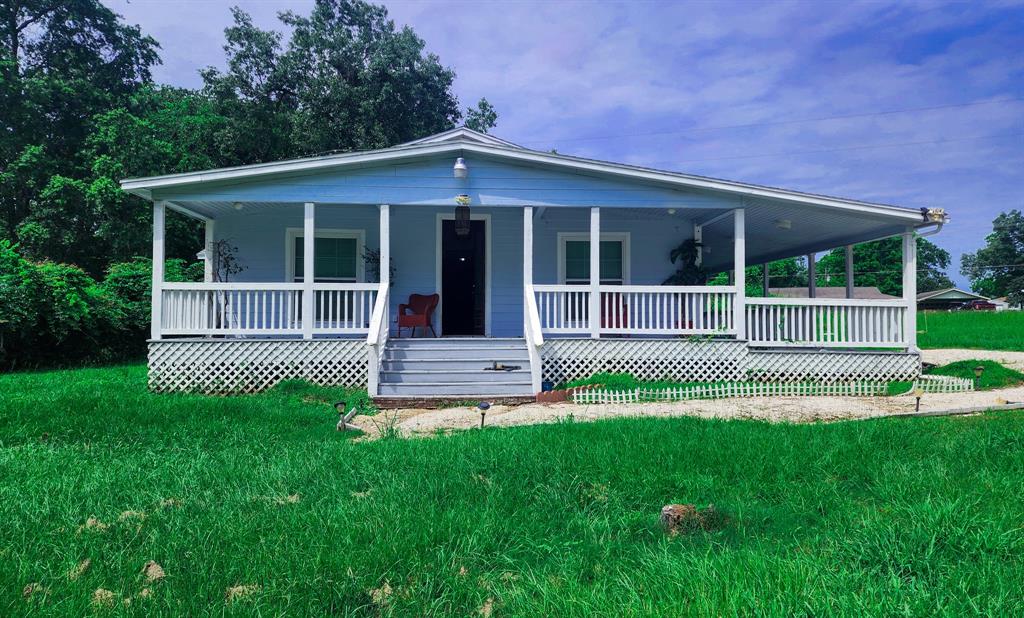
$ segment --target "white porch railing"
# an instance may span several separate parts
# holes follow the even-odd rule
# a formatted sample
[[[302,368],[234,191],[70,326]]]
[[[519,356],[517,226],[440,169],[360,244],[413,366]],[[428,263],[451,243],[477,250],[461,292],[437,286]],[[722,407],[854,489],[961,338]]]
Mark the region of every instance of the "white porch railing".
[[[376,298],[376,302],[372,311],[366,342],[369,347],[367,374],[367,381],[368,391],[372,396],[379,393],[379,379],[383,356],[383,352],[386,345],[389,333],[389,283],[380,283]]]
[[[599,332],[603,334],[672,335],[735,334],[734,315],[735,289],[730,286],[623,286],[603,285],[599,287],[600,295],[601,322]],[[590,300],[591,288],[585,285],[534,285],[541,331],[550,334],[582,334],[590,332]]]
[[[534,392],[540,392],[542,379],[542,361],[540,355],[540,349],[544,341],[537,303],[533,286],[527,282],[524,286],[524,319],[523,330],[530,360],[531,374],[531,383]]]
[[[904,328],[907,305],[900,300],[829,299],[810,298],[746,298],[746,328],[749,345],[756,346],[789,347],[802,346],[831,347],[904,347],[908,345]]]
[[[164,283],[162,292],[161,335],[294,335],[302,333],[302,303],[303,287],[301,283]],[[369,332],[369,322],[378,291],[378,283],[315,283],[314,288],[314,317],[313,332],[320,334],[361,334]]]

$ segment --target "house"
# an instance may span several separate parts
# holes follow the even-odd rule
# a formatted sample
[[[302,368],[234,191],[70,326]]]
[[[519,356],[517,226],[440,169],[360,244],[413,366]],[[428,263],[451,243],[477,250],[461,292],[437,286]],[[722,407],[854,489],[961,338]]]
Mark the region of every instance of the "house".
[[[1017,311],[1022,309],[1021,304],[1014,304],[1010,302],[1007,296],[1000,297],[991,299],[990,302],[996,305],[996,311],[1004,311],[1006,310]]]
[[[883,293],[875,286],[854,287],[852,293],[844,287],[830,287],[804,287],[775,287],[769,289],[769,296],[787,298],[818,298],[837,299],[848,298],[882,300],[898,300],[898,297]]]
[[[153,202],[152,334],[149,344],[149,384],[154,391],[250,392],[293,377],[325,384],[365,385],[377,397],[532,396],[545,385],[604,371],[629,371],[641,377],[684,380],[767,379],[906,379],[919,371],[915,318],[915,233],[933,233],[946,222],[942,210],[918,210],[537,151],[462,127],[391,148],[122,181],[123,189]],[[899,235],[903,240],[904,297],[896,299],[846,298],[746,298],[744,266],[846,246],[848,273],[853,271],[853,243]],[[165,219],[168,209],[205,222],[207,266],[204,283],[170,283],[163,276]],[[698,243],[694,262],[711,273],[733,271],[730,285],[678,286],[661,284],[676,270],[669,253],[687,239]],[[395,317],[411,293],[441,296],[430,322],[439,337],[399,335]],[[214,262],[224,241],[233,246],[244,270],[224,280]]]
[[[957,288],[946,288],[943,289],[920,293],[917,297],[917,306],[919,310],[941,310],[946,311],[951,310],[967,302],[974,300],[989,301],[987,297]]]

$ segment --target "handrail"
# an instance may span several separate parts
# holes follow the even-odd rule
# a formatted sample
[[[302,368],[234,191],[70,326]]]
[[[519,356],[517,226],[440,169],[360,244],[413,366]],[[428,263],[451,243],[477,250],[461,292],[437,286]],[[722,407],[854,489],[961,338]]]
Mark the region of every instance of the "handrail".
[[[524,334],[527,344],[527,348],[530,364],[532,390],[536,393],[542,390],[542,361],[539,351],[544,342],[534,288],[527,281],[524,285]]]
[[[367,345],[373,346],[382,345],[386,339],[386,329],[383,335],[384,341],[382,341],[382,326],[386,326],[385,317],[388,301],[388,291],[382,283],[379,288],[369,326],[367,337]]]
[[[534,289],[528,285],[524,291],[526,326],[525,333],[528,340],[533,345],[538,347],[543,345],[544,341]]]
[[[888,306],[899,307],[905,306],[906,302],[901,299],[853,299],[805,298],[777,297],[748,297],[746,299],[746,305],[782,305],[805,306],[853,306],[884,307]]]
[[[303,290],[303,284],[283,282],[279,283],[255,282],[167,282],[162,284],[162,290],[212,291],[256,290]]]

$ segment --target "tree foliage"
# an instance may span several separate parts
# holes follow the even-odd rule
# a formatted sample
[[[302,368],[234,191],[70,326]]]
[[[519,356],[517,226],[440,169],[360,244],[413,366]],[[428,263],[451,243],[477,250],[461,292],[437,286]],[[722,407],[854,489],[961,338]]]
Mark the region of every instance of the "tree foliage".
[[[972,290],[990,298],[1005,296],[1014,304],[1024,304],[1024,214],[1017,209],[999,214],[993,222],[993,230],[986,238],[986,246],[973,253],[965,253],[962,257],[961,273],[971,281]]]
[[[854,278],[856,286],[876,287],[883,293],[898,296],[902,294],[902,238],[891,237],[882,240],[854,245]],[[950,263],[950,253],[924,238],[917,238],[917,289],[921,292],[953,287],[953,283],[945,272]],[[845,264],[845,249],[837,247],[817,261],[817,286],[846,287]]]
[[[309,16],[287,11],[279,14],[282,27],[290,32],[287,41],[279,32],[258,29],[245,11],[233,9],[234,23],[225,30],[226,69],[202,69],[204,87],[197,91],[153,84],[150,70],[160,62],[158,43],[121,19],[98,0],[16,0],[0,3],[0,238],[19,245],[19,252],[31,260],[74,264],[93,277],[101,277],[110,264],[150,254],[151,209],[144,201],[119,190],[122,178],[183,172],[301,156],[326,151],[382,148],[451,128],[463,117],[452,89],[454,72],[425,50],[425,43],[409,27],[397,28],[384,8],[359,0],[317,0]],[[203,246],[200,225],[170,212],[167,222],[167,256],[189,258]],[[469,117],[486,130],[497,120],[493,108],[483,99]]]

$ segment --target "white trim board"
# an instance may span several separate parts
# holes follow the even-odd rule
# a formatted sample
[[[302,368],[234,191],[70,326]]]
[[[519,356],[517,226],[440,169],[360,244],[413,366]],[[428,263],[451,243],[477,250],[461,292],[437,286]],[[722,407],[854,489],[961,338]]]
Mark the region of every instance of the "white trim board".
[[[492,229],[490,214],[470,214],[470,220],[482,220],[485,224],[485,314],[484,337],[490,337],[492,333]],[[444,297],[442,293],[442,220],[454,220],[454,213],[437,213],[436,218],[435,251],[435,289],[441,298],[436,310],[437,320],[437,332],[439,337],[444,335],[442,317],[443,313]]]
[[[560,285],[565,285],[565,265],[566,241],[589,241],[591,235],[587,232],[557,232],[557,277]],[[629,232],[601,232],[600,241],[621,241],[623,245],[623,285],[631,285],[631,240]]]
[[[353,238],[357,241],[356,252],[356,283],[365,282],[365,264],[363,258],[365,247],[365,237],[366,233],[364,229],[336,229],[327,228],[315,230],[315,238]],[[291,283],[295,280],[294,264],[295,238],[304,236],[304,228],[288,227],[286,231],[285,246],[285,281]]]

